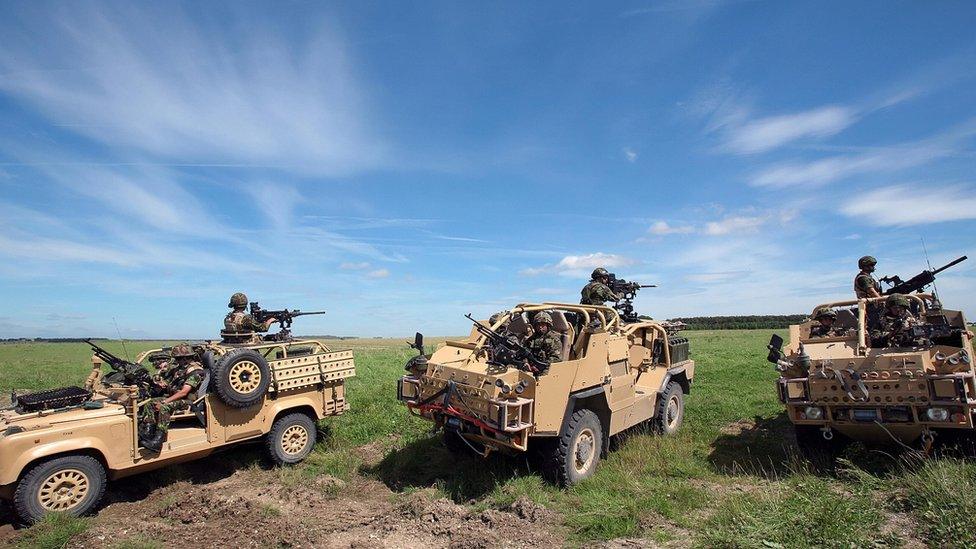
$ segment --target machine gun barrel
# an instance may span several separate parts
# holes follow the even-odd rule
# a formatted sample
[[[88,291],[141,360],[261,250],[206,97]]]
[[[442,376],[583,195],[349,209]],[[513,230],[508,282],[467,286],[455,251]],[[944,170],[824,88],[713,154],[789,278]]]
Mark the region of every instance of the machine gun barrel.
[[[105,349],[96,344],[90,339],[85,339],[84,342],[90,345],[95,355],[110,366],[114,370],[118,371],[128,364],[128,362],[121,358],[114,355]]]
[[[888,277],[882,280],[894,282],[893,286],[884,291],[882,295],[903,294],[910,294],[921,290],[935,280],[935,275],[968,259],[968,256],[962,256],[939,268],[931,270],[925,270],[906,281],[902,281],[898,276]]]
[[[464,316],[473,322],[478,332],[485,336],[492,346],[504,350],[500,353],[502,357],[496,356],[495,359],[502,363],[520,368],[527,363],[530,372],[537,373],[544,371],[550,364],[535,357],[525,345],[511,337],[506,337],[475,319],[470,313]]]

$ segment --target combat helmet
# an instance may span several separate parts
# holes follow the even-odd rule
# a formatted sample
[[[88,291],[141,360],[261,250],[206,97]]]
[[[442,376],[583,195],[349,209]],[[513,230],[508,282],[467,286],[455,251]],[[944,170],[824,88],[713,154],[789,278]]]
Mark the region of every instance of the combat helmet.
[[[838,314],[834,310],[827,307],[822,307],[816,311],[815,316],[814,314],[814,319],[819,320],[820,318],[827,317],[836,320]]]
[[[551,316],[547,311],[542,311],[533,316],[532,324],[546,324],[551,327],[553,325],[553,321]]]
[[[239,307],[244,307],[248,304],[248,299],[246,295],[241,292],[237,292],[232,295],[229,301],[228,307],[232,308]]]
[[[885,306],[888,307],[899,306],[909,308],[910,304],[909,298],[904,295],[900,294],[891,294],[885,301]]]
[[[872,256],[862,256],[858,261],[858,267],[861,269],[865,269],[870,267],[874,267],[877,263],[877,259]]]
[[[602,267],[598,267],[592,271],[591,279],[595,280],[602,277],[608,277],[609,273],[606,269]]]
[[[182,343],[175,345],[171,348],[170,353],[173,358],[188,357],[194,356],[194,353],[190,345],[186,343]]]

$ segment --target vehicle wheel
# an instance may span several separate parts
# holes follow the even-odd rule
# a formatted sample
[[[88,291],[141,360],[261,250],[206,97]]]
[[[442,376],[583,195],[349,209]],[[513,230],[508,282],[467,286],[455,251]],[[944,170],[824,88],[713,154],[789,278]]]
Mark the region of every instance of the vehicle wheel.
[[[592,411],[584,409],[574,412],[558,439],[551,449],[543,469],[543,475],[562,486],[571,486],[589,477],[594,473],[601,458],[604,443],[601,423],[597,415]]]
[[[19,481],[14,496],[14,510],[19,519],[27,524],[32,524],[40,520],[47,512],[60,512],[75,516],[80,516],[93,510],[103,496],[106,484],[106,473],[104,467],[95,459],[89,456],[73,455],[48,460],[32,467]]]
[[[250,349],[236,349],[227,353],[217,362],[214,374],[214,380],[216,391],[220,399],[228,405],[237,408],[246,408],[261,401],[270,385],[271,377],[270,368],[266,359],[257,352]]]
[[[836,458],[849,443],[849,439],[836,432],[831,440],[824,439],[821,429],[814,425],[794,425],[797,446],[801,454],[811,465],[816,471],[832,472],[836,463]]]
[[[292,413],[276,420],[266,438],[266,446],[270,457],[275,464],[280,465],[296,464],[306,458],[315,446],[317,433],[315,422],[308,416],[302,413]]]
[[[661,395],[656,405],[655,415],[651,420],[652,431],[657,435],[668,436],[674,435],[681,427],[683,420],[684,407],[683,406],[683,392],[679,383],[671,381],[667,386]]]

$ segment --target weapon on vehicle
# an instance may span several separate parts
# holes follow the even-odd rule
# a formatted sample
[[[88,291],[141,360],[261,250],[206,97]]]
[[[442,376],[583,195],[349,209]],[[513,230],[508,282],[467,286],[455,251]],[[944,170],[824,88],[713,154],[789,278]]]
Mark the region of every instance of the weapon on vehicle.
[[[137,385],[143,395],[155,396],[158,392],[157,386],[153,381],[147,369],[139,364],[128,361],[114,355],[105,349],[96,344],[90,339],[83,340],[92,348],[94,355],[110,366],[115,373],[103,379],[107,381],[117,381],[126,385]]]
[[[908,294],[922,290],[926,286],[935,281],[935,275],[966,260],[969,256],[962,256],[939,268],[930,270],[925,270],[904,282],[898,275],[884,277],[879,280],[892,286],[881,293],[884,295],[899,294]]]
[[[609,273],[607,284],[616,295],[620,296],[620,300],[613,306],[618,312],[623,322],[636,322],[639,320],[638,315],[634,310],[632,301],[636,296],[637,291],[642,288],[647,288],[658,287],[655,285],[643,285],[636,282],[631,282],[617,278],[615,274]]]
[[[278,333],[264,338],[279,341],[283,341],[291,338],[291,334],[290,329],[295,318],[300,316],[325,314],[325,311],[320,311],[304,312],[297,309],[293,310],[286,309],[278,310],[268,310],[261,308],[258,302],[250,302],[249,306],[251,315],[257,322],[262,323],[271,318],[277,319],[281,328]]]
[[[495,364],[505,366],[513,366],[520,369],[526,367],[532,374],[537,374],[546,370],[550,364],[535,357],[527,347],[514,336],[505,336],[493,330],[476,319],[475,320],[470,313],[464,316],[473,322],[478,332],[486,337],[490,345],[491,353],[489,357],[489,364]]]

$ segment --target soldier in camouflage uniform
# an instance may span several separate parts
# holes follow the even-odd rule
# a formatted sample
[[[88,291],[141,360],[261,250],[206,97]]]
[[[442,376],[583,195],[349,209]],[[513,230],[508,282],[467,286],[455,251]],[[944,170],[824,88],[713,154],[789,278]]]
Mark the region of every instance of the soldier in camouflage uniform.
[[[888,346],[899,347],[912,346],[914,342],[911,332],[911,328],[919,324],[918,319],[909,311],[910,303],[908,298],[901,294],[891,294],[885,301],[886,310],[880,321],[880,335],[886,341]]]
[[[864,256],[859,259],[858,264],[860,271],[856,276],[854,280],[854,289],[857,299],[879,297],[881,297],[880,286],[879,282],[875,279],[871,273],[875,271],[877,260],[871,256]]]
[[[581,304],[588,305],[603,305],[609,301],[617,301],[621,298],[615,294],[607,284],[609,280],[609,272],[605,269],[601,267],[596,269],[592,272],[591,279],[581,291]]]
[[[243,335],[252,334],[256,332],[266,332],[274,322],[278,320],[274,318],[270,318],[263,322],[258,322],[249,314],[245,310],[248,304],[248,298],[244,293],[238,292],[231,297],[228,306],[234,310],[225,315],[223,334],[239,334]]]
[[[527,346],[532,353],[534,357],[541,361],[548,363],[561,362],[562,342],[560,335],[552,330],[553,321],[551,315],[545,311],[541,311],[533,317],[533,325],[534,333],[526,342]]]
[[[148,429],[148,437],[141,441],[143,447],[156,452],[161,450],[162,444],[166,441],[170,418],[173,413],[186,410],[192,403],[192,395],[200,388],[204,372],[202,364],[195,359],[196,356],[189,344],[183,343],[172,347],[170,353],[172,360],[160,364],[159,369],[153,380],[168,396],[155,398],[144,405],[140,412],[141,420],[146,426],[152,425],[155,429]]]
[[[830,308],[824,307],[817,311],[813,319],[819,322],[811,327],[810,334],[810,338],[829,337],[834,337],[843,335],[843,330],[834,327],[833,325],[837,317],[837,313]]]

